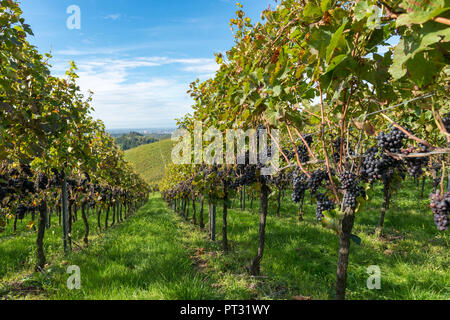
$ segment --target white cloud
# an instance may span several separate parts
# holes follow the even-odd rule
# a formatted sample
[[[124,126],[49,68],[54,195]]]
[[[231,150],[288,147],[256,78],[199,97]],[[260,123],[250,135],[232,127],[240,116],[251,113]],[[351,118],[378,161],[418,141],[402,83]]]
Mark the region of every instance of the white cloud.
[[[194,80],[198,77],[203,78],[211,76],[218,67],[213,59],[177,59],[166,57],[140,57],[132,59],[96,59],[77,62],[79,78],[78,82],[83,93],[91,89],[94,93],[92,105],[95,109],[93,116],[102,119],[108,128],[166,127],[175,125],[174,118],[179,118],[191,111],[192,100],[186,92],[189,88],[189,83],[186,79]],[[158,67],[172,65],[180,69],[180,77],[161,76],[149,69],[149,77],[143,81],[141,75],[137,81],[135,72],[141,68],[147,68]],[[60,62],[54,66],[54,70],[61,74],[64,69]]]
[[[121,18],[121,14],[110,14],[104,17],[104,19],[107,19],[114,20],[114,21],[119,19]]]

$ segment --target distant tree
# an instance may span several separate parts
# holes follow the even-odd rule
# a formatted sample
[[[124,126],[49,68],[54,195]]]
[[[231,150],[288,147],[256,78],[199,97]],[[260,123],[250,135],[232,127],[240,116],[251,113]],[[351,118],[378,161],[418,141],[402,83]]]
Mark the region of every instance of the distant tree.
[[[153,143],[159,141],[159,140],[155,138],[150,136],[146,136],[137,132],[129,132],[131,133],[121,135],[116,138],[116,142],[123,151],[138,147],[139,146]]]

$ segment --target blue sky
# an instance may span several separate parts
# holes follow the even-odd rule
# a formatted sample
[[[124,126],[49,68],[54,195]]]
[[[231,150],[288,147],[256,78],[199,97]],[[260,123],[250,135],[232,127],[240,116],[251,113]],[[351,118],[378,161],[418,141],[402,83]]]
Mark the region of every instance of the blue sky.
[[[152,128],[175,127],[175,119],[189,112],[192,102],[186,92],[190,83],[197,78],[204,80],[212,76],[217,68],[213,52],[226,52],[233,44],[233,36],[229,26],[230,19],[235,17],[236,1],[226,0],[173,0],[169,1],[141,0],[57,0],[20,0],[21,6],[27,23],[31,25],[35,36],[30,38],[30,42],[38,46],[41,53],[51,52],[53,56],[52,62],[54,75],[63,76],[71,60],[75,61],[79,69],[79,84],[84,93],[89,89],[94,91],[93,106],[95,110],[94,117],[104,121],[108,129],[127,128]],[[258,20],[262,11],[270,5],[273,7],[277,4],[272,0],[240,0],[247,15],[254,20]],[[70,15],[66,11],[70,5],[77,5],[81,10],[81,30],[69,30],[66,26],[66,22]]]

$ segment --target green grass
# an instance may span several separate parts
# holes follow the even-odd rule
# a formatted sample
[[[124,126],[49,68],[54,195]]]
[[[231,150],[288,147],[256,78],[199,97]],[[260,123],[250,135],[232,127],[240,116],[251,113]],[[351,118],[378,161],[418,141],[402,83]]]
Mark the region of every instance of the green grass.
[[[45,274],[28,275],[30,268],[21,264],[24,258],[33,259],[32,244],[35,234],[25,233],[22,238],[0,241],[1,257],[7,248],[16,248],[9,253],[9,270],[0,277],[5,292],[13,286],[14,280],[26,278],[25,283],[41,288],[37,296],[29,294],[28,298],[51,299],[290,299],[294,296],[305,296],[314,299],[333,299],[338,245],[337,236],[329,230],[323,228],[315,220],[314,209],[307,199],[305,221],[298,222],[297,207],[286,199],[283,203],[280,219],[274,216],[275,206],[272,199],[268,219],[265,253],[262,263],[262,277],[250,277],[245,270],[256,252],[257,235],[259,215],[256,200],[253,210],[241,211],[234,208],[229,211],[229,235],[231,250],[227,255],[221,251],[221,207],[218,208],[217,223],[218,238],[216,242],[209,241],[206,232],[181,219],[168,208],[158,196],[154,196],[137,214],[123,223],[110,229],[92,242],[88,248],[75,252],[67,259],[56,253],[60,249],[55,242],[49,250],[53,251],[52,262]],[[385,222],[385,239],[379,240],[375,235],[381,204],[381,187],[376,188],[378,196],[363,213],[358,213],[354,233],[362,238],[361,246],[352,243],[348,279],[348,299],[450,299],[449,246],[449,232],[438,232],[434,226],[427,199],[419,199],[419,192],[409,183],[394,198]],[[66,268],[70,265],[77,265],[81,268],[82,289],[70,291],[66,287]],[[376,265],[381,269],[381,290],[370,290],[366,288],[367,266]],[[51,235],[45,242],[53,242]]]
[[[165,168],[171,161],[171,154],[174,143],[169,139],[138,147],[125,152],[125,160],[133,165],[135,172],[140,174],[145,181],[151,185],[158,184],[163,179]]]
[[[0,233],[0,280],[4,279],[17,280],[25,274],[30,273],[36,263],[36,232],[26,228],[27,224],[31,221],[31,216],[27,215],[23,221],[17,221],[17,232],[15,236],[13,233],[13,220],[9,221],[4,233]],[[44,247],[48,260],[58,258],[63,250],[62,237],[62,228],[58,224],[58,217],[52,214],[52,227],[46,231],[45,238]],[[81,212],[78,212],[78,222],[73,224],[72,237],[74,241],[74,249],[77,245],[82,246],[82,239],[84,235],[84,226],[81,217]],[[96,229],[97,224],[95,215],[89,214],[90,234],[89,240],[96,239],[98,236]]]
[[[268,217],[265,252],[262,264],[262,279],[248,277],[244,270],[250,263],[256,251],[258,223],[258,209],[243,212],[233,209],[229,211],[228,225],[232,251],[227,255],[220,253],[221,208],[218,208],[217,224],[218,238],[217,243],[212,243],[196,231],[185,232],[185,239],[193,248],[204,248],[207,254],[201,255],[212,271],[210,275],[228,298],[234,298],[234,292],[246,299],[289,299],[293,296],[306,296],[315,299],[333,299],[338,247],[338,238],[332,231],[325,229],[315,220],[314,207],[306,200],[305,221],[299,223],[297,213],[299,208],[286,199],[283,203],[280,218],[275,217],[275,199],[273,199]],[[381,186],[376,186],[377,196],[367,207],[365,211],[357,215],[354,233],[363,239],[360,247],[353,243],[351,249],[348,284],[348,299],[450,299],[450,272],[449,237],[448,232],[440,232],[435,228],[427,197],[421,201],[418,190],[409,181],[394,198],[385,220],[385,236],[381,241],[376,237],[375,232],[381,208]],[[366,285],[368,277],[367,268],[372,265],[378,265],[381,270],[381,290],[369,290]]]
[[[35,295],[26,295],[30,299],[177,299],[217,299],[222,297],[213,291],[205,275],[197,272],[184,245],[178,219],[165,208],[161,200],[153,198],[139,213],[120,224],[110,228],[103,234],[95,238],[88,247],[73,252],[68,258],[59,253],[62,249],[53,236],[53,231],[59,231],[57,227],[46,236],[46,250],[51,256],[51,263],[44,274],[32,272],[34,256],[33,244],[35,233],[27,232],[21,236],[2,241],[0,245],[0,255],[9,259],[2,259],[2,270],[8,270],[0,276],[0,297],[12,298],[22,298],[28,292],[17,289],[33,287],[39,293]],[[76,265],[80,267],[82,280],[82,290],[67,290],[66,282],[69,276],[66,272],[67,266]],[[82,229],[82,222],[73,225]],[[93,220],[90,225],[95,225]]]

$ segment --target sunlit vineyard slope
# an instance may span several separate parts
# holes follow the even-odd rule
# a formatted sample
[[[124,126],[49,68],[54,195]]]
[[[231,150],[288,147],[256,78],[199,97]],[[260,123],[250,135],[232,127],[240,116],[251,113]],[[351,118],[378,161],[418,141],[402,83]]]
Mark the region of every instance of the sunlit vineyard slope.
[[[157,184],[162,180],[164,173],[164,169],[171,160],[171,155],[173,144],[173,142],[169,139],[148,145],[141,146],[127,151],[125,153],[125,159],[132,164],[136,172],[142,176],[144,180],[151,184]]]

